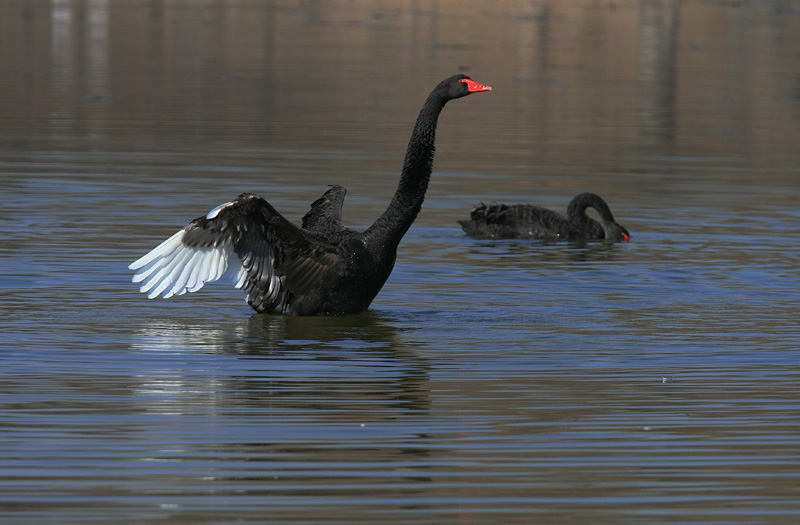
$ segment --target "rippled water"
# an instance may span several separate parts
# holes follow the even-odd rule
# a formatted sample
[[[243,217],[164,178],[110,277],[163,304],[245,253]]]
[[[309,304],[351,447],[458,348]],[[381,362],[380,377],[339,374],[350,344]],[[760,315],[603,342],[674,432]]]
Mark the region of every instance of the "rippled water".
[[[288,2],[94,2],[3,3],[0,8],[0,189],[0,518],[4,522],[433,522],[632,521],[753,522],[795,520],[800,513],[800,368],[800,225],[798,61],[800,9],[792,2],[537,2],[351,3],[344,7]],[[394,274],[366,314],[341,318],[296,318],[254,315],[237,290],[217,285],[175,300],[147,301],[130,282],[129,264],[190,220],[243,191],[258,191],[295,222],[331,182],[349,187],[344,222],[362,229],[383,210],[395,186],[408,134],[423,98],[436,82],[460,68],[495,90],[450,103],[442,115],[435,172],[422,214],[403,242]],[[477,201],[529,202],[561,210],[581,190],[602,194],[633,240],[618,244],[469,239],[456,224]]]

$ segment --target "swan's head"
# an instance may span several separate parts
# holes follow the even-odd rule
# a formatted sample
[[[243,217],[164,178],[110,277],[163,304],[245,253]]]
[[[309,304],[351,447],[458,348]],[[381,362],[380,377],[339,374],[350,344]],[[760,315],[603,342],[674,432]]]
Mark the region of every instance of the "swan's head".
[[[624,241],[626,242],[630,240],[630,235],[627,229],[615,222],[608,225],[604,225],[606,236],[607,239],[613,241]]]
[[[449,99],[459,98],[477,92],[491,91],[492,87],[479,84],[466,75],[458,74],[446,79],[440,83],[434,91],[442,94]]]

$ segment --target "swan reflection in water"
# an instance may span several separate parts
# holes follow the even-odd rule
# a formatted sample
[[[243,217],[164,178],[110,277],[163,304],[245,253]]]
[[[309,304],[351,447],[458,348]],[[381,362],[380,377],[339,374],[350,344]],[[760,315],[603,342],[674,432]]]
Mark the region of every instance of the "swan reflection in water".
[[[159,354],[147,361],[152,368],[141,373],[129,399],[140,404],[143,421],[137,428],[136,442],[145,444],[146,461],[157,461],[173,470],[190,469],[195,474],[201,469],[205,482],[233,480],[259,491],[285,491],[287,481],[299,476],[319,476],[318,469],[345,472],[354,483],[373,484],[374,476],[368,469],[380,470],[385,462],[427,461],[432,453],[429,442],[431,400],[429,364],[400,342],[393,321],[373,312],[344,318],[253,315],[234,324],[156,320],[141,329],[137,350]],[[413,477],[414,482],[429,482],[428,476],[398,472],[397,477]]]
[[[359,315],[343,317],[305,317],[253,315],[234,324],[205,324],[190,320],[156,320],[141,329],[134,349],[143,352],[159,352],[159,366],[142,372],[137,390],[141,393],[159,394],[158,409],[172,414],[195,408],[218,410],[223,413],[267,406],[281,414],[284,407],[294,414],[305,413],[310,420],[316,419],[318,408],[344,407],[356,404],[374,408],[373,417],[362,413],[359,417],[374,421],[397,415],[397,411],[415,413],[427,411],[429,404],[429,363],[416,355],[413,349],[398,341],[397,330],[390,320],[372,311]],[[163,359],[163,353],[173,354],[175,359]],[[209,369],[219,373],[208,374]]]

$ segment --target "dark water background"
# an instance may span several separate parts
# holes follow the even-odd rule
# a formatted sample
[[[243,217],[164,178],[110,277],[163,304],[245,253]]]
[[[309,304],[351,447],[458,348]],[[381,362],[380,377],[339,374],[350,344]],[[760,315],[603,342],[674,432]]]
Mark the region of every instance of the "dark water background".
[[[0,507],[2,523],[409,522],[419,523],[642,522],[794,522],[800,515],[800,147],[800,3],[787,1],[451,1],[415,2],[10,0],[0,3]],[[343,318],[291,318],[253,315],[238,291],[219,285],[172,300],[148,301],[131,282],[126,266],[190,220],[243,191],[257,191],[295,222],[331,182],[349,187],[344,222],[357,229],[368,225],[385,207],[395,187],[409,131],[424,97],[438,81],[460,70],[495,90],[448,104],[441,119],[434,177],[422,214],[402,244],[395,272],[367,314]],[[602,194],[633,237],[630,243],[551,244],[467,239],[456,224],[479,200],[534,203],[561,210],[582,190]]]

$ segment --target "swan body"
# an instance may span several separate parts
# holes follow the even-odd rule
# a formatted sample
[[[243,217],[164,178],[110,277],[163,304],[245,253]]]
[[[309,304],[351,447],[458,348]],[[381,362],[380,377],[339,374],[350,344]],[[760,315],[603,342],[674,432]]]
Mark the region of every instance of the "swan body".
[[[342,208],[346,189],[335,184],[313,203],[299,226],[288,221],[263,198],[251,193],[243,193],[234,200],[220,205],[193,221],[128,267],[136,272],[132,279],[149,298],[174,296],[197,291],[210,282],[227,280],[245,292],[248,304],[258,312],[299,315],[342,315],[358,313],[367,309],[389,276],[394,266],[398,245],[420,211],[432,170],[435,145],[435,133],[440,112],[448,101],[477,92],[492,90],[463,75],[455,75],[443,81],[430,93],[419,114],[408,146],[398,187],[386,211],[366,231],[358,232],[345,228],[342,222]]]
[[[470,220],[458,221],[466,233],[472,236],[494,238],[522,238],[556,240],[603,239],[628,241],[631,235],[625,228],[616,222],[610,209],[605,201],[594,193],[582,193],[573,198],[567,209],[567,218],[544,207],[520,204],[512,205],[493,203],[488,206],[482,203],[471,210]],[[588,217],[585,212],[588,207],[594,208],[600,216],[600,221]]]

